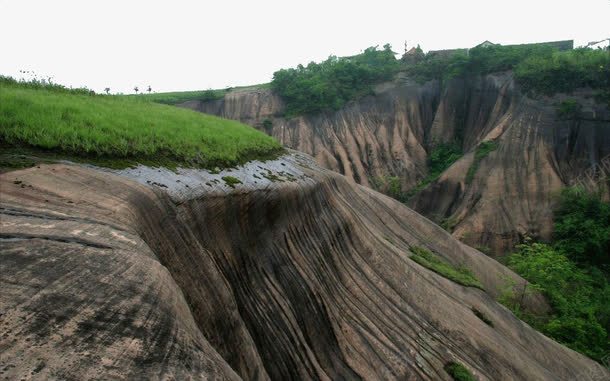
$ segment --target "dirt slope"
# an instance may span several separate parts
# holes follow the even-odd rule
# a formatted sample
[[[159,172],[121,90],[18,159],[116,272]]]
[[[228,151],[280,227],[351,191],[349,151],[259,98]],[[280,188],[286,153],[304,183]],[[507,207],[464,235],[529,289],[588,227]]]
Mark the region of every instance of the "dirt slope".
[[[0,370],[7,379],[276,379],[377,379],[450,380],[443,368],[448,361],[460,361],[481,380],[544,380],[603,379],[610,376],[601,366],[539,334],[494,301],[510,277],[519,284],[524,281],[497,262],[464,245],[426,219],[397,202],[334,173],[320,169],[309,158],[292,153],[273,162],[249,164],[242,168],[215,174],[197,170],[170,171],[143,167],[115,173],[71,165],[49,165],[1,174],[1,277]],[[488,292],[459,285],[409,260],[411,246],[426,247],[454,264],[471,268]],[[525,303],[533,310],[545,308],[542,300],[532,295]],[[474,306],[494,322],[491,328],[471,311]],[[233,188],[221,179],[229,174],[243,181]]]
[[[529,99],[520,92],[510,73],[451,80],[442,86],[436,82],[419,85],[403,77],[378,87],[375,95],[351,103],[337,112],[288,119],[282,118],[283,108],[281,99],[268,90],[253,90],[230,92],[221,100],[210,102],[190,101],[180,106],[243,121],[265,131],[287,146],[314,156],[319,165],[339,172],[361,184],[382,190],[389,177],[398,177],[403,191],[411,189],[426,176],[428,155],[438,143],[459,141],[465,154],[462,160],[444,173],[439,180],[417,195],[408,204],[438,223],[444,222],[453,227],[453,235],[473,246],[484,247],[494,254],[503,254],[526,235],[548,239],[551,231],[554,196],[563,187],[572,183],[582,172],[601,163],[610,153],[610,110],[595,103],[590,92],[582,91],[569,96],[561,95],[550,98]],[[472,160],[472,152],[482,141],[497,139],[499,149],[481,161],[473,182],[467,182],[465,177]],[[561,121],[556,114],[556,104],[568,98],[575,99],[583,105],[583,114],[580,121]],[[610,182],[604,181],[598,183],[606,194],[610,196]],[[262,126],[266,119],[272,121],[271,129]]]

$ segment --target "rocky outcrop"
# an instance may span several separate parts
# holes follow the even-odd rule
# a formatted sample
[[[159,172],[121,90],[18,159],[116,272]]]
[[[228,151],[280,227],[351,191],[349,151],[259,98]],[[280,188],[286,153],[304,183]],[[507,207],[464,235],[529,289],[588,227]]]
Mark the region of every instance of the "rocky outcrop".
[[[279,159],[213,174],[199,170],[168,170],[143,167],[113,172],[65,164],[48,165],[0,174],[1,201],[0,259],[3,267],[1,279],[0,370],[7,379],[308,379],[451,379],[442,367],[450,361],[463,363],[479,380],[540,380],[605,379],[610,375],[602,366],[536,332],[494,301],[510,279],[521,287],[524,281],[494,260],[452,238],[448,233],[398,202],[315,165],[309,158],[293,153]],[[427,269],[409,258],[411,246],[425,247],[451,263],[469,268],[481,281],[486,291],[459,285]],[[538,295],[526,295],[525,304],[532,312],[546,308]],[[473,313],[473,307],[489,318],[491,327]],[[222,180],[229,175],[238,178],[242,183]]]
[[[583,105],[583,115],[579,120],[561,121],[556,116],[557,104],[567,97],[563,96],[534,100],[521,96],[514,88],[514,83],[509,79],[495,86],[485,83],[465,98],[473,100],[478,96],[488,101],[477,100],[488,112],[467,111],[464,126],[464,145],[473,148],[430,185],[410,200],[409,205],[439,223],[443,222],[453,231],[453,235],[470,245],[495,253],[506,253],[526,236],[543,240],[551,238],[553,211],[560,190],[567,185],[572,185],[582,172],[610,159],[610,110],[603,108],[581,94],[571,95]],[[439,137],[451,136],[451,131],[436,126],[458,125],[457,121],[445,122],[457,113],[451,109],[442,109],[437,115],[431,131]],[[477,143],[493,140],[495,148],[472,168]],[[593,190],[601,191],[607,198],[610,193],[610,182],[600,179]],[[474,175],[466,175],[470,169]]]
[[[312,155],[320,165],[344,174],[358,183],[384,191],[390,177],[398,177],[402,191],[411,189],[428,174],[427,161],[429,153],[440,143],[458,142],[465,153],[464,157],[433,183],[410,200],[409,205],[437,222],[453,228],[453,235],[469,244],[483,248],[496,255],[504,254],[525,236],[548,239],[552,229],[552,210],[556,195],[563,186],[570,185],[584,171],[601,163],[602,159],[610,154],[610,110],[594,103],[592,92],[581,91],[569,96],[562,95],[534,100],[522,95],[509,72],[491,75],[452,80],[442,86],[434,81],[421,86],[404,77],[378,87],[374,95],[350,103],[337,112],[286,119],[282,117],[283,107],[281,99],[268,90],[232,91],[221,100],[210,102],[190,101],[181,106],[242,121],[265,131],[287,146]],[[466,181],[466,174],[473,159],[473,152],[480,143],[488,140],[496,140],[498,149],[479,162],[474,181]],[[583,105],[583,114],[578,121],[559,121],[556,112],[557,104],[568,98],[575,99]],[[610,185],[606,181],[599,184],[603,192],[610,195]]]
[[[343,174],[361,184],[369,186],[383,181],[389,176],[399,176],[403,188],[408,189],[427,173],[425,141],[434,119],[434,112],[439,101],[439,84],[434,81],[422,86],[403,78],[396,84],[384,84],[375,89],[378,95],[366,97],[356,102],[352,102],[338,112],[287,119],[283,117],[283,103],[279,97],[267,89],[230,92],[221,100],[209,102],[189,101],[179,106],[242,121],[265,131],[285,146],[314,156],[319,165]],[[265,120],[271,121],[271,127],[262,126]]]

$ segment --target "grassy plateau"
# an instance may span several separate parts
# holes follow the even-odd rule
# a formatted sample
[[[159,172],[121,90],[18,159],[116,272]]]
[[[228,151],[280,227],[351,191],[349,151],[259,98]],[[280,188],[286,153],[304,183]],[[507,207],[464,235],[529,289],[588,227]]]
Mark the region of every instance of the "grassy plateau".
[[[203,101],[209,101],[221,99],[228,93],[232,91],[249,90],[270,88],[270,83],[256,85],[235,87],[223,89],[213,89],[189,91],[166,92],[158,93],[145,93],[134,95],[126,95],[126,97],[143,99],[164,104],[175,105],[183,102],[196,100]]]
[[[154,103],[148,100],[129,97],[96,95],[80,90],[70,90],[57,85],[47,85],[36,83],[21,83],[5,77],[0,77],[0,143],[4,149],[23,149],[25,153],[33,150],[106,163],[110,166],[124,166],[138,163],[211,168],[232,166],[256,159],[266,159],[276,156],[281,150],[279,143],[263,133],[240,123],[184,109]]]

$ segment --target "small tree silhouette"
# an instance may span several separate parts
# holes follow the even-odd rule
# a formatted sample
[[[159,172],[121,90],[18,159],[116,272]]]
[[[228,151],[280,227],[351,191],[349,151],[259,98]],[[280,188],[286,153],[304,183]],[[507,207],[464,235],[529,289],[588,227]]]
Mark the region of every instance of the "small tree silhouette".
[[[150,85],[149,85],[147,89],[147,92],[150,93],[151,93],[152,89]]]
[[[138,94],[139,90],[139,88],[140,87],[136,86],[134,88],[135,93]]]
[[[110,88],[108,87],[107,86],[104,90],[106,93],[108,95],[110,91]]]

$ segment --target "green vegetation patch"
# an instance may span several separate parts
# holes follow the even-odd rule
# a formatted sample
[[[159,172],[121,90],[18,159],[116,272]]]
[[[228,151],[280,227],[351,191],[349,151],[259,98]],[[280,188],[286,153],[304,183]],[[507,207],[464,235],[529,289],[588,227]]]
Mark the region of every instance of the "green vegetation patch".
[[[431,183],[438,179],[443,172],[463,156],[463,153],[460,145],[457,141],[450,143],[444,143],[436,145],[432,148],[428,156],[428,161],[427,163],[429,172],[427,176],[423,179],[413,188],[406,192],[401,194],[401,201],[406,201],[408,200],[425,188]]]
[[[209,89],[209,90],[175,92],[156,93],[135,95],[130,95],[127,97],[143,99],[158,103],[173,105],[193,100],[206,101],[218,100],[223,98],[228,91],[229,90],[213,90]]]
[[[587,192],[579,188],[566,188],[560,195],[558,207],[555,212],[554,233],[555,248],[564,253],[574,262],[582,266],[595,266],[610,274],[610,203],[603,201],[601,195]]]
[[[380,176],[378,177],[373,177],[369,178],[373,188],[401,202],[406,202],[407,200],[406,193],[402,191],[400,177],[396,176]]]
[[[553,54],[554,49],[549,46],[528,44],[517,46],[499,46],[478,47],[468,50],[464,49],[457,51],[453,54],[447,55],[428,53],[424,59],[415,65],[408,67],[407,72],[421,82],[434,79],[445,81],[455,77],[464,77],[472,75],[482,75],[490,73],[511,70],[529,57],[547,57]]]
[[[459,51],[451,55],[445,55],[429,53],[417,63],[406,67],[405,71],[420,82],[424,82],[435,79],[443,81],[458,77],[464,77],[513,70],[516,80],[525,91],[532,91],[549,95],[559,92],[568,93],[578,88],[583,88],[587,87],[599,90],[598,97],[600,101],[606,102],[610,101],[610,94],[607,90],[610,86],[610,54],[607,50],[583,48],[560,52],[551,46],[528,44],[527,45],[507,46],[478,47],[468,50]]]
[[[269,88],[271,84],[263,84],[240,87],[232,87],[224,89],[214,89],[190,91],[169,92],[128,95],[125,97],[141,99],[163,104],[174,105],[185,102],[194,100],[203,102],[223,99],[226,94],[232,91],[240,90]]]
[[[194,167],[228,167],[256,159],[267,159],[277,156],[281,151],[281,147],[277,141],[261,132],[240,123],[183,109],[157,104],[136,98],[90,94],[54,86],[35,86],[25,83],[20,83],[5,77],[0,77],[0,138],[6,146],[28,148],[91,160],[132,163],[145,162],[171,163]]]
[[[480,162],[492,152],[498,148],[498,143],[494,141],[488,141],[480,143],[476,149],[473,162],[469,168],[467,172],[465,180],[467,184],[471,183],[478,169]]]
[[[231,176],[225,176],[221,179],[224,180],[226,184],[232,188],[236,188],[235,187],[236,184],[240,184],[243,182],[241,181],[235,177]]]
[[[442,219],[439,225],[441,227],[445,230],[451,233],[459,222],[457,218],[458,217],[452,216]]]
[[[512,310],[515,314],[546,335],[567,346],[598,361],[602,361],[610,350],[608,335],[610,323],[610,203],[603,202],[599,195],[587,193],[578,189],[567,189],[562,192],[555,215],[553,243],[538,243],[529,241],[517,247],[517,251],[508,257],[507,263],[510,268],[530,282],[528,288],[515,292],[511,284],[499,301]],[[536,290],[545,295],[552,308],[552,312],[546,316],[534,316],[524,312],[521,303],[525,294]]]
[[[284,99],[286,106],[285,112],[287,116],[291,116],[337,110],[349,101],[372,93],[372,85],[376,83],[391,79],[400,68],[400,63],[395,57],[390,45],[386,44],[381,51],[374,47],[368,48],[361,54],[350,57],[341,57],[331,56],[326,60],[320,63],[311,62],[307,66],[299,65],[295,68],[283,69],[274,73],[271,88]]]
[[[421,265],[455,282],[468,287],[474,287],[484,290],[483,286],[470,270],[463,267],[459,267],[457,268],[434,254],[428,250],[424,248],[413,246],[410,249],[413,254],[409,257]]]
[[[600,49],[596,50],[584,48],[580,48],[569,51],[560,52],[554,51],[549,54],[529,56],[515,67],[515,78],[522,86],[525,91],[534,91],[549,95],[559,92],[568,93],[577,88],[610,89],[610,51]]]
[[[455,362],[449,362],[444,367],[445,371],[456,381],[476,381],[476,380],[470,371],[463,365],[459,363]]]
[[[580,118],[582,110],[582,105],[578,102],[572,99],[568,99],[561,102],[557,105],[556,112],[558,119],[563,120],[576,120]]]

